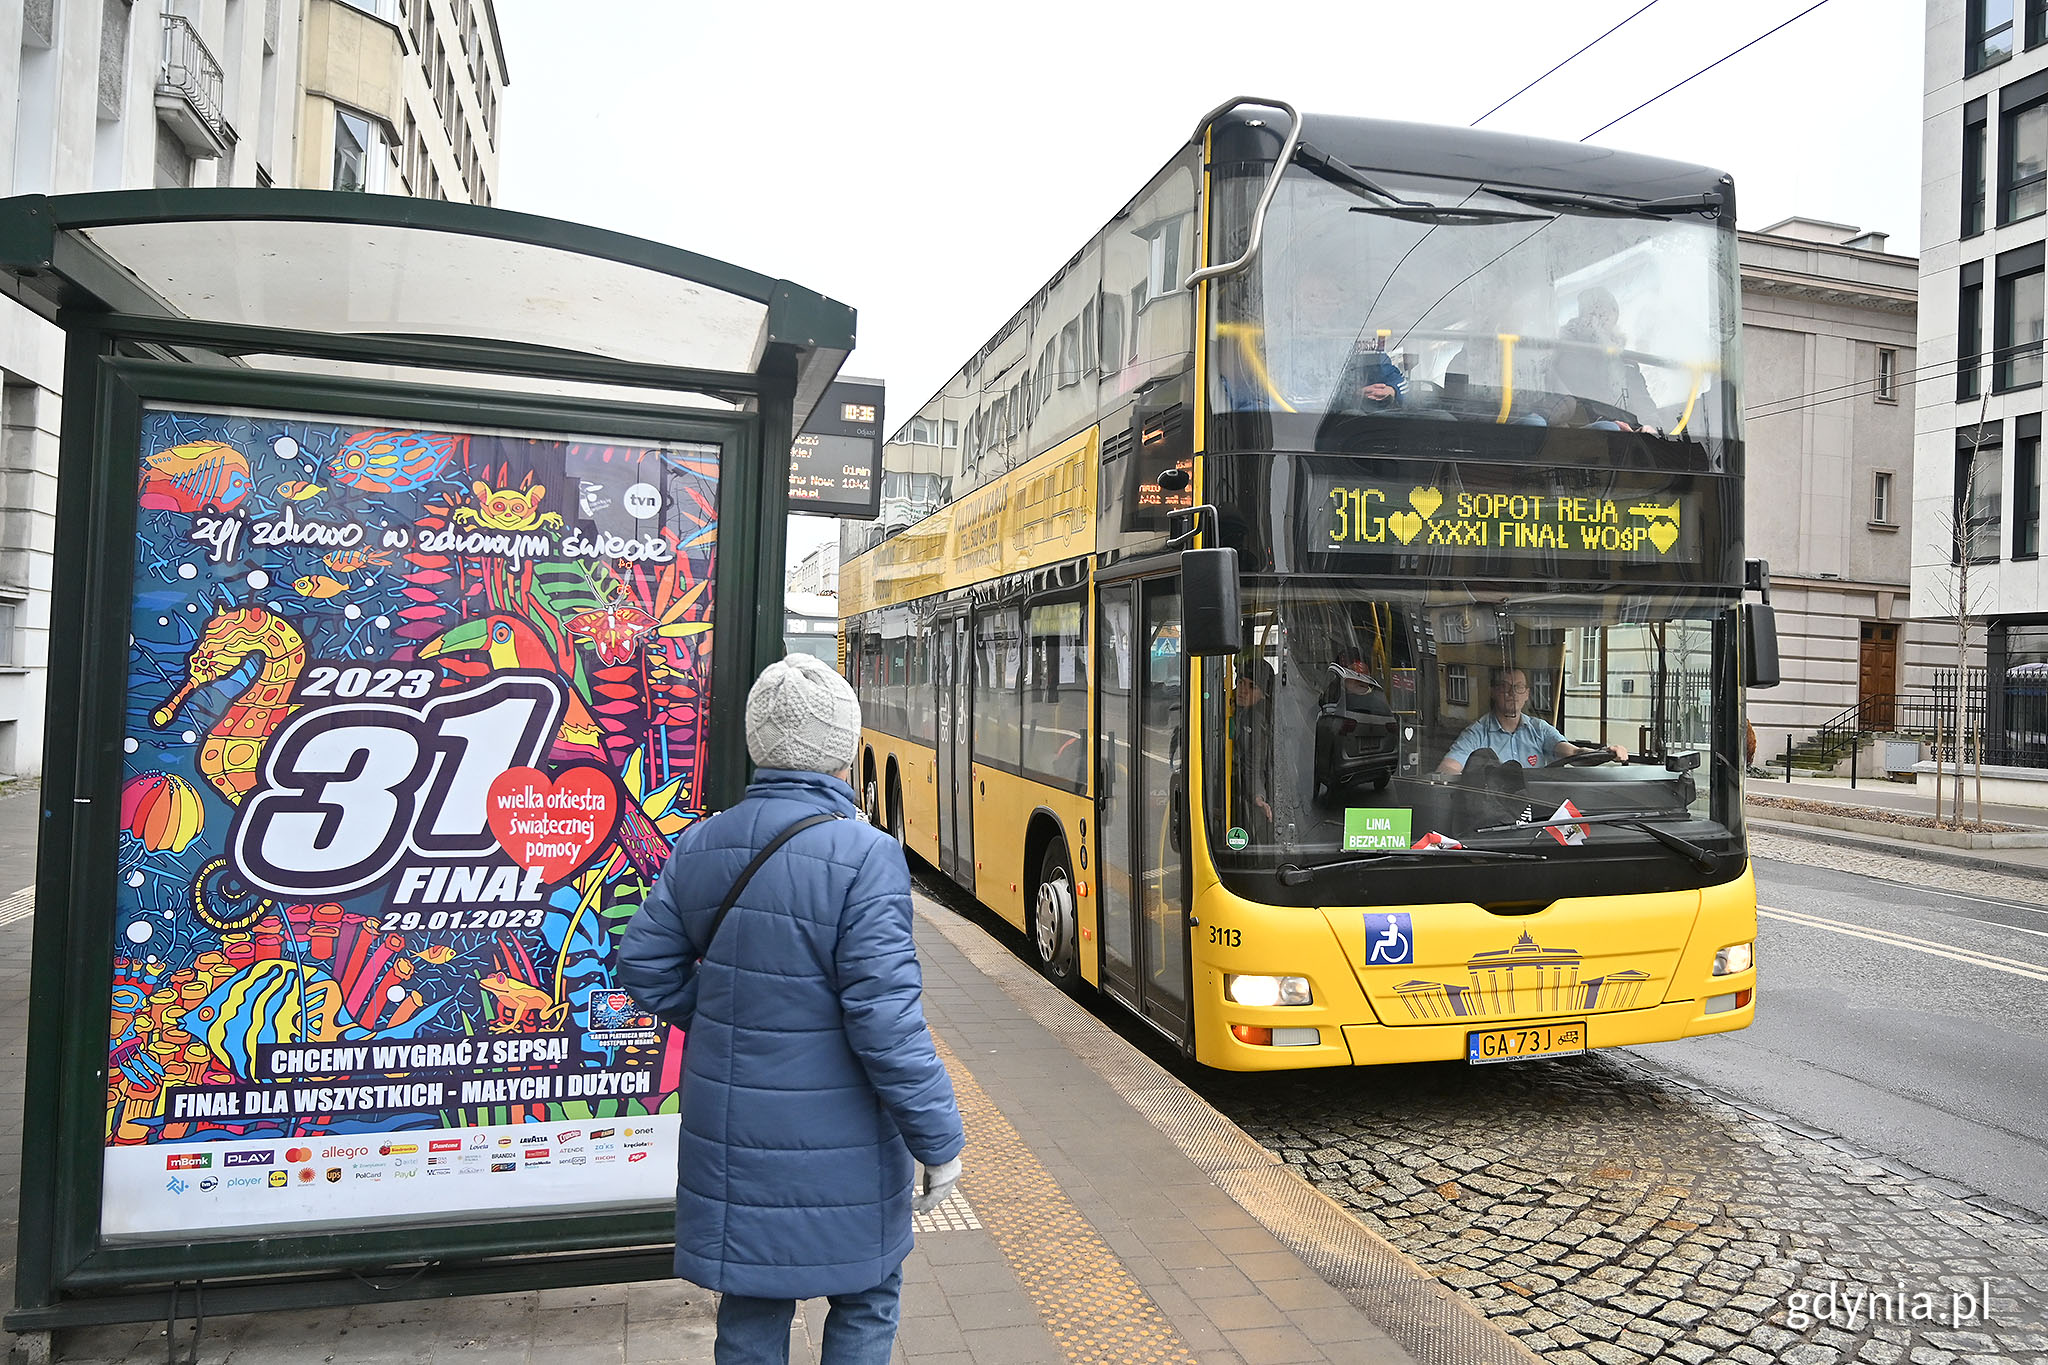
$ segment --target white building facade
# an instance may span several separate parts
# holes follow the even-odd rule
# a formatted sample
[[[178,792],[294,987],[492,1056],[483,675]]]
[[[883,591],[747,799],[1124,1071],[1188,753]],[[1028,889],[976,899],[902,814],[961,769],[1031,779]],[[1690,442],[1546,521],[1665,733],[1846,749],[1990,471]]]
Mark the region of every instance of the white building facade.
[[[497,185],[499,99],[508,79],[489,0],[0,0],[0,196],[179,187],[283,187],[383,191],[489,203]],[[62,334],[11,299],[0,298],[0,774],[34,774],[41,769],[44,666],[48,656],[62,355]]]
[[[2041,0],[1931,0],[1928,6],[1922,173],[1920,356],[1914,474],[1913,593],[1917,612],[1955,620],[1960,560],[1969,559],[1966,611],[1982,625],[1983,657],[1993,678],[1989,746],[2002,750],[2008,674],[2032,665],[2048,666],[2048,571],[2039,558],[2044,300],[2044,249],[2048,249],[2048,4]],[[1999,752],[1995,757],[2040,767],[2025,756]]]
[[[1890,729],[1898,711],[1884,699],[1925,689],[1939,655],[1938,629],[1913,617],[1911,566],[1917,271],[1915,259],[1886,251],[1886,237],[1846,225],[1796,218],[1740,235],[1746,458],[1747,554],[1769,560],[1779,629],[1783,684],[1748,696],[1748,711],[1763,757],[1799,743],[1852,707],[1861,709],[1864,729]]]

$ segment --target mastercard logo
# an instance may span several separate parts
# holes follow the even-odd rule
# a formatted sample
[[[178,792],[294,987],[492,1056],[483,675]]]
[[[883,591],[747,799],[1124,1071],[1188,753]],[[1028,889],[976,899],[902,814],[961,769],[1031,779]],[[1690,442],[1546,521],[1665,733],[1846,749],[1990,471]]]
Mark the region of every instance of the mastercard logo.
[[[285,1152],[285,1160],[289,1163],[302,1163],[310,1160],[312,1156],[310,1148],[306,1147],[292,1147]]]

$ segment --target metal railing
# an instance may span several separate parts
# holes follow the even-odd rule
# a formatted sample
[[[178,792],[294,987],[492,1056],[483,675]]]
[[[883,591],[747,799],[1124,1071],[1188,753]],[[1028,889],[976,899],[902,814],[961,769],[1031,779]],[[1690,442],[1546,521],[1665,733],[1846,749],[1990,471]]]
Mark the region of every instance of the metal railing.
[[[222,68],[190,22],[182,16],[166,14],[163,19],[163,36],[159,91],[175,93],[187,102],[217,140],[224,144],[229,140],[224,110],[224,78]]]

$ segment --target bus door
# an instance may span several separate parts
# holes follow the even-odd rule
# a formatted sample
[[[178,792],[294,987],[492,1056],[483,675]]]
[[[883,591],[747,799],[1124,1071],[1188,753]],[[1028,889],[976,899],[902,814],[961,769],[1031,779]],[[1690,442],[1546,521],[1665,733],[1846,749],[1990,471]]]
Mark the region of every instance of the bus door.
[[[1179,579],[1170,575],[1099,584],[1097,626],[1099,695],[1097,802],[1102,987],[1179,1043],[1186,1044],[1189,1020],[1189,962],[1187,925],[1185,756],[1187,752]]]
[[[971,783],[971,643],[968,619],[963,612],[939,618],[935,624],[935,677],[937,712],[937,787],[938,831],[941,871],[969,890],[974,888]]]

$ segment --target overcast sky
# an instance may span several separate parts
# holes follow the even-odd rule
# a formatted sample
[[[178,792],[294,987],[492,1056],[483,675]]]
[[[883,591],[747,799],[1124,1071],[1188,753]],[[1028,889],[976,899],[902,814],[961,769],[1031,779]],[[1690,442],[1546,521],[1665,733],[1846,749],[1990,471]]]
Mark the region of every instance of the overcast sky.
[[[809,0],[495,0],[511,74],[502,137],[501,206],[628,231],[793,281],[856,307],[860,343],[845,371],[889,384],[891,427],[911,413],[1185,141],[1204,111],[1238,93],[1280,97],[1307,111],[1464,125],[1628,14],[1643,0],[1470,0],[1229,3],[1041,0],[1023,6],[813,3]],[[1735,176],[1741,227],[1758,229],[1795,214],[1891,233],[1892,250],[1917,249],[1923,0],[1832,0],[1597,138],[1602,145],[1715,165]],[[1486,122],[1486,127],[1572,141],[1806,8],[1812,0],[1658,0],[1648,11]],[[792,556],[832,534],[827,522],[795,518]]]

